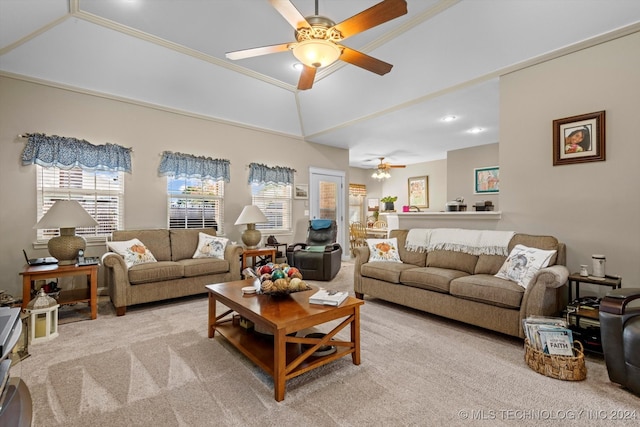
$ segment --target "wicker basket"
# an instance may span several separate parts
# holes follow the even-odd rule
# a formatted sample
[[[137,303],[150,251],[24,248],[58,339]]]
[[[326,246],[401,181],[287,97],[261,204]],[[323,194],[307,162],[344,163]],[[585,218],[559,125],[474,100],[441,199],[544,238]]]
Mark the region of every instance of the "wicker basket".
[[[587,370],[585,365],[583,347],[579,341],[574,341],[574,348],[575,356],[550,355],[535,349],[530,345],[528,340],[525,339],[525,361],[533,370],[543,375],[562,380],[575,381],[580,381],[586,379],[587,374]]]

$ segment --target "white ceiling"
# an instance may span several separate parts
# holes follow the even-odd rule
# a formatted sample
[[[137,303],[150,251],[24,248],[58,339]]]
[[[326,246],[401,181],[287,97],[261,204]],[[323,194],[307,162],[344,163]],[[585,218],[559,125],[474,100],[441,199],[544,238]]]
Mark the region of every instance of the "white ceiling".
[[[499,106],[498,77],[507,72],[640,30],[640,0],[408,0],[408,14],[345,40],[342,44],[395,65],[391,72],[382,77],[341,61],[318,72],[312,90],[296,91],[299,73],[292,68],[296,61],[290,51],[236,61],[226,60],[225,52],[294,41],[293,27],[265,0],[0,0],[0,72],[126,99],[296,137],[313,142],[349,149],[351,167],[373,167],[381,155],[393,163],[410,164],[445,158],[448,150],[499,142]],[[319,14],[338,22],[374,5],[380,0],[319,0]],[[314,0],[291,0],[304,17],[315,14]],[[446,124],[439,119],[449,113],[460,119]],[[470,134],[466,130],[481,126],[485,132]]]

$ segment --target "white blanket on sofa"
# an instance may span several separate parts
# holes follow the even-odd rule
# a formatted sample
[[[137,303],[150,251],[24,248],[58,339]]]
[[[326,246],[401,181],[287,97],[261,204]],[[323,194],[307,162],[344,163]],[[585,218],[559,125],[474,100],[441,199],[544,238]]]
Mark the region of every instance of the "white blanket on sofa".
[[[422,252],[426,251],[429,243],[430,229],[421,229],[416,228],[408,230],[407,237],[405,243],[405,249],[416,252]]]
[[[437,229],[432,229],[429,234],[429,242],[427,246],[427,251],[438,250],[449,250],[467,253],[473,255],[508,255],[508,244],[516,232],[510,231],[480,230],[454,229],[441,228]]]

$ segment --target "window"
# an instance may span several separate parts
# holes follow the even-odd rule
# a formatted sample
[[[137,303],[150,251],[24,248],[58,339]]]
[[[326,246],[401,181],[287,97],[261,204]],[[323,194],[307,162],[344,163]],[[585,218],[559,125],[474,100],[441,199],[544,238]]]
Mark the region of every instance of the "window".
[[[68,170],[54,167],[44,167],[36,165],[37,178],[38,210],[38,220],[42,217],[57,200],[77,200],[83,207],[99,224],[98,226],[77,228],[76,234],[85,237],[88,241],[92,238],[103,238],[110,235],[114,231],[120,229],[123,224],[124,200],[124,181],[123,172],[99,171],[89,171],[76,167]],[[37,237],[40,242],[58,235],[58,229],[39,229]]]
[[[169,228],[215,228],[218,234],[222,234],[222,230],[224,206],[223,202],[224,192],[224,181],[195,178],[179,178],[167,177],[168,195]]]
[[[366,186],[362,184],[349,184],[349,223],[358,222],[362,222],[364,219],[364,200],[366,196]]]
[[[252,198],[252,204],[258,206],[268,219],[268,223],[256,224],[256,228],[261,230],[280,231],[291,232],[292,188],[292,184],[286,184],[262,183],[254,182],[251,184]]]

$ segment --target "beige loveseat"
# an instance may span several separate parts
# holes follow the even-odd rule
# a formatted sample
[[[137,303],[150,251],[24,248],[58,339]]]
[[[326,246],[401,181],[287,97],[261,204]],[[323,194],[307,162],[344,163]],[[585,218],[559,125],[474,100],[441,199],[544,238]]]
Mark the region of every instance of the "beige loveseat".
[[[508,244],[509,252],[518,244],[534,248],[557,251],[547,268],[540,269],[526,289],[515,282],[494,276],[500,269],[507,257],[502,255],[472,255],[451,250],[439,250],[425,251],[407,250],[405,246],[408,230],[391,230],[389,238],[397,237],[397,246],[402,263],[394,262],[369,261],[369,246],[355,247],[354,290],[357,297],[371,296],[434,314],[514,336],[523,337],[522,320],[531,315],[557,315],[561,309],[561,303],[569,272],[565,266],[565,245],[553,237],[522,234],[514,234]]]
[[[106,276],[110,297],[118,316],[124,315],[128,306],[207,292],[204,285],[240,279],[240,257],[243,251],[242,246],[227,244],[224,253],[224,259],[210,258],[192,258],[198,246],[200,232],[215,236],[217,232],[213,229],[155,229],[153,230],[132,230],[116,231],[112,233],[111,241],[127,241],[135,238],[143,243],[157,261],[134,265],[129,269],[121,255],[110,251],[103,255],[102,262],[106,269]]]

